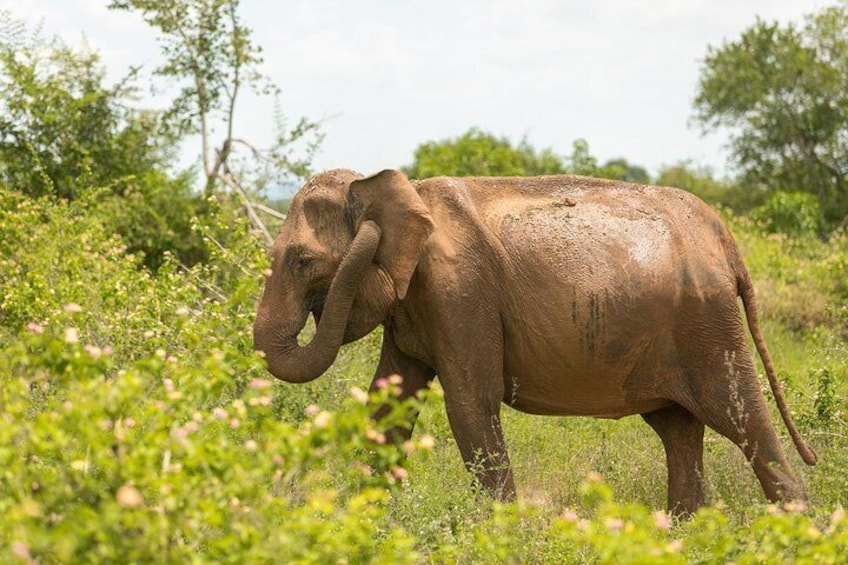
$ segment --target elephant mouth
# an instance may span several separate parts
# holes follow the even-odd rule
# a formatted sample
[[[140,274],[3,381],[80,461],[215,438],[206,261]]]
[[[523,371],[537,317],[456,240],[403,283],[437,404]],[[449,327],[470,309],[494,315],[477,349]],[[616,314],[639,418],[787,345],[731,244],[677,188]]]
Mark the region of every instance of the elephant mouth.
[[[311,312],[315,320],[316,324],[319,323],[324,309],[327,297],[327,292],[323,292],[317,294],[312,297],[309,303],[308,308],[309,312]]]

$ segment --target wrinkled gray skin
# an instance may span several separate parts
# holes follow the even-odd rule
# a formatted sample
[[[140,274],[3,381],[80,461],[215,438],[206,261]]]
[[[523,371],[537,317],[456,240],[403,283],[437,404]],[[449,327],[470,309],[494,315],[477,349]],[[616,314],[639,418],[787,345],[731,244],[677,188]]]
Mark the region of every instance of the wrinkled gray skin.
[[[438,374],[452,430],[464,460],[486,490],[505,500],[516,496],[499,417],[501,402],[527,413],[618,418],[639,413],[661,438],[667,455],[669,509],[685,515],[703,504],[703,437],[706,424],[738,445],[747,457],[767,497],[772,501],[804,498],[803,488],[787,460],[771,422],[746,341],[739,297],[782,417],[804,461],[813,465],[816,455],[805,445],[788,414],[757,320],[753,287],[734,241],[717,216],[702,201],[680,190],[569,176],[525,178],[435,178],[410,183],[399,171],[385,171],[364,179],[351,171],[337,170],[315,175],[297,194],[271,251],[272,264],[254,326],[255,348],[264,352],[270,372],[285,382],[306,382],[318,377],[333,363],[341,344],[361,338],[382,323],[385,337],[374,380],[400,374],[403,398],[416,393]],[[298,346],[297,337],[311,312],[318,321],[316,335],[308,346]],[[410,428],[396,430],[396,439],[409,438]]]

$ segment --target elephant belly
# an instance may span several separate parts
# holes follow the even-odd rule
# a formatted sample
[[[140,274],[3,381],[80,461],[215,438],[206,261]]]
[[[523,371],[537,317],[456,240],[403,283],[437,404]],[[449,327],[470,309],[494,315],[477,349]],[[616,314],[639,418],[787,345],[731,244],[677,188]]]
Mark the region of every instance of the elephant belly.
[[[602,418],[620,418],[631,415],[647,413],[671,404],[667,399],[646,397],[635,398],[628,394],[620,382],[610,381],[605,383],[600,379],[587,379],[584,375],[576,376],[563,374],[547,379],[535,373],[532,377],[522,376],[504,372],[505,392],[504,403],[515,409],[529,414],[571,416],[586,416]]]

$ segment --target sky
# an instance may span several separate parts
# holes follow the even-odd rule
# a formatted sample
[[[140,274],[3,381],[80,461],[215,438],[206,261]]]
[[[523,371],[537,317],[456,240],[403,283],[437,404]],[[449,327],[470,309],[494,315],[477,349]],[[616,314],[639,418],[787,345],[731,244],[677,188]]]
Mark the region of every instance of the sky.
[[[690,121],[699,72],[708,47],[734,40],[759,17],[767,21],[796,22],[830,3],[817,0],[391,0],[296,0],[280,2],[241,0],[242,21],[253,30],[253,40],[265,50],[262,71],[281,88],[281,108],[292,122],[303,116],[321,122],[325,139],[313,163],[316,170],[344,167],[367,174],[412,163],[414,149],[423,142],[458,136],[473,127],[567,156],[575,139],[584,138],[601,162],[621,156],[656,173],[661,167],[686,159],[727,173],[726,133],[704,134]],[[29,0],[1,6],[16,18],[43,25],[43,34],[74,44],[84,40],[101,54],[111,80],[119,80],[131,66],[141,65],[148,78],[160,61],[155,33],[138,15],[106,10],[107,0]],[[272,137],[272,100],[246,97],[237,112],[236,134],[261,144]],[[182,163],[195,163],[200,141],[190,140],[181,149]]]

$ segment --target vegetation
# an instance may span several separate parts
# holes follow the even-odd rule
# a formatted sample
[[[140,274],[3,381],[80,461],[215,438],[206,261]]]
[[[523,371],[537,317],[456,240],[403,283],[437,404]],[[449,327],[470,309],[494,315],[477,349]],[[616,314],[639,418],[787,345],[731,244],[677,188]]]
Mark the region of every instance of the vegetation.
[[[236,135],[233,110],[242,84],[274,93],[257,71],[261,53],[237,15],[237,0],[113,0],[112,8],[137,12],[163,34],[167,64],[157,72],[182,84],[172,106],[159,111],[134,109],[134,73],[116,85],[106,85],[98,54],[44,41],[3,13],[0,23],[0,563],[224,562],[533,563],[841,563],[848,552],[848,477],[848,233],[837,225],[844,215],[845,189],[812,159],[775,157],[804,154],[786,145],[756,158],[774,166],[755,177],[739,148],[749,126],[768,139],[809,139],[805,129],[786,136],[772,91],[791,93],[792,107],[821,141],[836,130],[836,141],[815,145],[814,154],[824,163],[844,164],[845,113],[826,114],[843,102],[844,91],[828,90],[844,68],[827,69],[845,49],[842,8],[824,9],[801,29],[761,23],[707,57],[697,111],[710,124],[733,125],[740,178],[717,179],[714,172],[685,161],[663,168],[654,182],[686,188],[719,207],[740,245],[758,290],[762,325],[800,430],[821,456],[817,468],[804,468],[787,439],[784,443],[809,490],[809,504],[782,508],[765,504],[750,467],[732,443],[708,431],[705,454],[710,505],[682,523],[665,514],[665,468],[660,441],[638,417],[617,421],[529,416],[504,408],[503,418],[519,490],[519,504],[500,505],[474,492],[451,436],[438,384],[420,398],[397,403],[392,381],[370,395],[365,393],[378,355],[380,331],[344,348],[326,377],[299,387],[272,381],[252,349],[251,327],[267,264],[266,247],[248,202],[276,178],[306,174],[319,132],[308,119],[281,133],[273,147],[259,150]],[[644,168],[619,158],[600,165],[583,139],[564,157],[473,129],[458,138],[422,144],[407,171],[411,176],[572,172],[638,182],[649,180]],[[716,70],[760,72],[768,60],[775,72],[755,81],[750,95],[763,97],[734,120],[706,102]],[[202,134],[202,196],[193,172],[173,172],[173,148],[189,132]],[[397,447],[387,442],[384,431],[418,408],[422,414],[411,441]],[[820,105],[806,111],[801,103],[814,98],[801,84],[779,82],[792,68],[822,79]],[[372,405],[393,406],[385,420],[372,421]],[[791,67],[779,64],[781,53],[800,58]]]
[[[169,254],[155,276],[144,270],[85,197],[69,202],[33,199],[5,189],[0,192],[0,379],[0,553],[4,561],[73,562],[283,561],[288,562],[618,562],[652,560],[671,562],[761,561],[838,562],[848,547],[848,528],[841,506],[845,504],[848,427],[845,420],[848,373],[848,291],[844,279],[848,238],[790,240],[780,235],[764,237],[755,222],[729,216],[760,290],[765,330],[802,431],[820,453],[820,466],[806,470],[791,453],[810,490],[810,508],[786,511],[765,505],[749,466],[730,442],[708,434],[706,465],[711,500],[722,503],[702,511],[689,523],[678,523],[663,514],[665,471],[659,440],[637,417],[615,422],[528,416],[505,409],[505,428],[515,464],[521,504],[503,506],[471,494],[470,482],[451,437],[437,387],[424,402],[422,417],[411,444],[387,446],[382,430],[392,422],[371,423],[364,392],[373,369],[379,334],[347,347],[328,375],[303,387],[272,382],[252,350],[251,325],[266,263],[264,247],[245,219],[234,216],[236,202],[211,200],[210,214],[192,224],[211,256],[208,262],[183,270]],[[376,401],[385,402],[393,392],[389,382]],[[392,419],[413,407],[400,404]]]
[[[424,178],[443,175],[450,176],[528,176],[567,173],[645,183],[649,182],[649,175],[643,167],[630,163],[624,158],[610,159],[601,167],[590,153],[588,142],[582,139],[574,140],[572,154],[565,160],[549,149],[536,150],[525,138],[515,146],[506,137],[499,137],[473,127],[457,138],[422,143],[415,151],[413,164],[401,168],[409,178]]]
[[[722,127],[730,130],[732,155],[741,172],[741,182],[751,189],[810,192],[818,198],[826,222],[831,226],[839,224],[848,214],[848,81],[848,3],[842,2],[807,17],[804,27],[759,21],[738,39],[709,50],[702,69],[698,93],[695,101],[696,119],[707,131]]]

